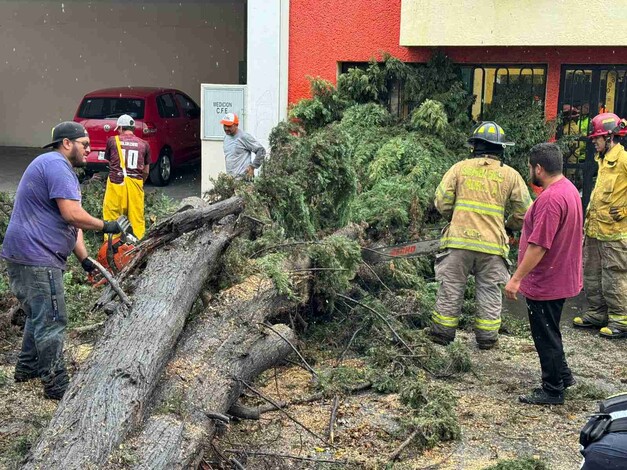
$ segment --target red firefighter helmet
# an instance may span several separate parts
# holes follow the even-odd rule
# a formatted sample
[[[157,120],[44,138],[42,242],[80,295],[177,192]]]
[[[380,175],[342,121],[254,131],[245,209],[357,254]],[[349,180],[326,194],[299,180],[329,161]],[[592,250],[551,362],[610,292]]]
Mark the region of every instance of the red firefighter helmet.
[[[625,128],[621,126],[621,120],[615,113],[600,113],[592,119],[592,130],[588,137],[591,138],[607,135],[624,135]]]

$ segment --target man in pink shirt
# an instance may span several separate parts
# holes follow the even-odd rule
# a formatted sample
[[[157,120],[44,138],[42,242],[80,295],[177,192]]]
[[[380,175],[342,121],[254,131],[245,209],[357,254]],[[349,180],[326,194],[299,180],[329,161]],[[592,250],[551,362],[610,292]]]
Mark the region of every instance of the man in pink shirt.
[[[582,204],[577,188],[562,174],[563,156],[557,144],[545,143],[534,146],[531,150],[529,160],[531,182],[544,188],[525,215],[518,257],[518,268],[505,288],[506,297],[516,300],[516,294],[520,291],[526,299],[532,336],[539,356],[542,373],[542,387],[533,390],[530,394],[518,397],[522,403],[537,404],[564,404],[564,389],[573,385],[575,381],[565,358],[559,324],[565,299],[579,294],[582,288],[582,255],[583,221]]]

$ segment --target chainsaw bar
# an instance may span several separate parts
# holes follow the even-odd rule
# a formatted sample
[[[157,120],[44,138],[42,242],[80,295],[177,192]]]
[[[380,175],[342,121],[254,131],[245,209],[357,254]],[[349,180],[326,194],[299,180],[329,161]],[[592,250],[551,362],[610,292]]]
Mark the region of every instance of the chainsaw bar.
[[[410,258],[432,254],[438,251],[440,244],[440,239],[433,239],[385,247],[375,248],[362,248],[362,256],[363,260],[369,263],[375,263],[397,258]]]

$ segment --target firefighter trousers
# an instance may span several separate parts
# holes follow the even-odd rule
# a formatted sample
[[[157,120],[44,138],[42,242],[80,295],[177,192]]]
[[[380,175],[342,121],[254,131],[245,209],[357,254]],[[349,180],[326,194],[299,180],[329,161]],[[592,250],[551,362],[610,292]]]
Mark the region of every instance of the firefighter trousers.
[[[125,177],[123,184],[114,184],[108,177],[103,205],[103,219],[107,221],[115,220],[123,215],[127,216],[132,227],[135,236],[139,239],[143,238],[145,231],[144,206],[144,198],[143,181],[135,178]]]
[[[476,338],[479,343],[492,343],[496,341],[501,323],[502,294],[500,286],[509,280],[509,274],[506,262],[501,256],[460,249],[451,249],[437,255],[435,269],[436,280],[440,282],[434,311],[432,315],[432,333],[449,340],[454,339],[459,321],[468,276],[472,273],[475,277],[477,314],[474,323],[474,329]]]
[[[627,331],[627,240],[603,241],[586,236],[584,243],[583,257],[584,269],[584,288],[589,307],[583,318],[584,320],[600,327],[607,326],[611,329],[622,331]]]

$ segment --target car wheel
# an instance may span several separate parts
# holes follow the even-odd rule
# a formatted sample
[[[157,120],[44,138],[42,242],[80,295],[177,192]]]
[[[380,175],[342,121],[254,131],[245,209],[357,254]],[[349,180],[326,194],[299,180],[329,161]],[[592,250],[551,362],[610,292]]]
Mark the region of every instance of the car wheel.
[[[150,179],[152,183],[156,186],[164,186],[168,185],[170,181],[172,168],[171,161],[171,157],[168,151],[163,150],[160,154],[156,164],[150,169]]]

